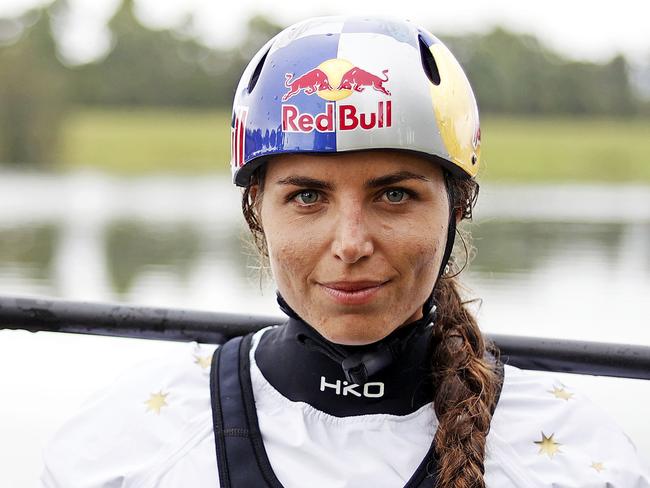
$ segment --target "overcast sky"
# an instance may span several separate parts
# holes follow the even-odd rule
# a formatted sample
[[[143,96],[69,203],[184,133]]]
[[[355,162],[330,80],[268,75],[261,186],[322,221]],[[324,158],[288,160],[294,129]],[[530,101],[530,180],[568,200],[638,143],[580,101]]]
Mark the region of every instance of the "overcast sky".
[[[309,16],[335,14],[380,14],[408,18],[429,28],[434,34],[480,32],[488,30],[495,25],[501,25],[516,31],[535,34],[549,46],[575,59],[606,61],[619,51],[634,61],[647,61],[650,57],[650,1],[646,0],[547,0],[534,2],[518,0],[452,0],[448,1],[384,0],[371,1],[367,0],[328,0],[324,2],[302,2],[295,0],[135,0],[139,17],[151,26],[168,26],[178,22],[188,11],[197,13],[198,31],[208,44],[231,45],[239,40],[246,19],[256,13],[261,13],[284,26]],[[79,58],[90,58],[107,48],[107,36],[102,27],[117,6],[118,0],[68,0],[76,12],[74,26],[66,37],[67,48]],[[0,0],[0,15],[18,13],[31,6],[48,3],[42,0]]]

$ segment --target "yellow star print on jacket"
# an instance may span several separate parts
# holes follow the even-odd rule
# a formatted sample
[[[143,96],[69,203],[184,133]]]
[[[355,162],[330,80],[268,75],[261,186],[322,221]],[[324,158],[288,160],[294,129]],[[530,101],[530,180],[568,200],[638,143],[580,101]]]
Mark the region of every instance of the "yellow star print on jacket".
[[[218,485],[209,385],[210,360],[214,347],[192,344],[179,345],[176,353],[139,367],[93,398],[59,430],[44,451],[44,467],[41,488],[213,488]],[[650,474],[641,454],[608,416],[569,386],[562,385],[551,376],[506,366],[503,388],[487,440],[485,468],[486,485],[490,488],[650,488]],[[335,418],[304,403],[289,401],[267,382],[255,361],[254,352],[262,331],[256,335],[251,352],[251,377],[261,432],[271,466],[285,488],[315,488],[402,487],[427,451],[437,427],[431,403],[406,416],[380,414]]]

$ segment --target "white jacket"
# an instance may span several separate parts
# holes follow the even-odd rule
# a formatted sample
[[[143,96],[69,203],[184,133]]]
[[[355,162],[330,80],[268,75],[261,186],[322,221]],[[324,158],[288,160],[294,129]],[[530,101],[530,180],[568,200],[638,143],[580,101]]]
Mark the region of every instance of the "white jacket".
[[[215,488],[218,482],[209,388],[210,359],[215,347],[193,343],[181,349],[177,356],[143,365],[88,401],[80,413],[65,423],[43,451],[45,467],[41,480],[42,488]],[[485,481],[490,488],[583,487],[650,488],[650,471],[643,464],[633,444],[606,414],[575,391],[547,376],[506,366],[502,393],[493,418],[486,448]],[[428,451],[436,428],[436,419],[431,403],[406,416],[379,414],[338,418],[317,410],[307,404],[289,401],[267,382],[255,362],[254,352],[263,330],[254,339],[250,354],[252,383],[260,427],[270,462],[277,477],[286,488],[314,488],[403,487]]]

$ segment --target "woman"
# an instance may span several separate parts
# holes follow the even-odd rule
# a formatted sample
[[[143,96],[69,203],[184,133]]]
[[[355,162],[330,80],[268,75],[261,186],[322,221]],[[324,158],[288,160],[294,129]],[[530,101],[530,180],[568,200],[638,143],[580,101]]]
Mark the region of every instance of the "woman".
[[[138,370],[89,403],[83,413],[67,424],[45,452],[44,487],[135,487],[210,486],[235,487],[597,487],[648,487],[650,478],[629,441],[607,417],[578,394],[549,377],[502,366],[493,347],[484,341],[473,316],[462,301],[454,268],[449,264],[457,223],[471,216],[478,190],[475,180],[480,160],[480,132],[474,95],[462,70],[447,48],[428,32],[409,23],[369,18],[320,18],[293,25],[268,42],[249,64],[236,91],[232,129],[233,182],[244,188],[243,212],[261,253],[268,258],[278,291],[278,302],[289,318],[286,324],[232,340],[217,350],[194,344],[176,358]]]

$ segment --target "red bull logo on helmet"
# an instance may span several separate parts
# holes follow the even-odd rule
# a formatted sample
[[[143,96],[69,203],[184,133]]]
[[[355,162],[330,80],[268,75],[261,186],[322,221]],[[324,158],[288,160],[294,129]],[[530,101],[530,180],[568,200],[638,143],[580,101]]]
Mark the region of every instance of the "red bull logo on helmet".
[[[311,132],[315,130],[321,132],[328,132],[354,130],[358,128],[369,130],[392,126],[392,101],[378,101],[376,111],[368,113],[360,112],[355,105],[347,104],[340,104],[336,106],[334,102],[327,102],[325,112],[314,115],[310,113],[302,113],[297,106],[289,104],[282,105],[282,131],[287,132]]]
[[[356,66],[344,59],[330,59],[297,77],[292,73],[285,73],[285,86],[288,90],[282,97],[283,103],[300,93],[311,95],[315,94],[321,98],[329,101],[324,112],[318,114],[302,113],[296,105],[282,104],[282,129],[287,132],[310,132],[314,130],[321,132],[345,131],[359,128],[367,130],[392,126],[392,105],[390,100],[379,100],[375,111],[368,113],[362,112],[353,104],[343,104],[339,102],[355,93],[363,92],[367,87],[386,96],[392,95],[385,85],[389,80],[387,68],[379,76]]]

